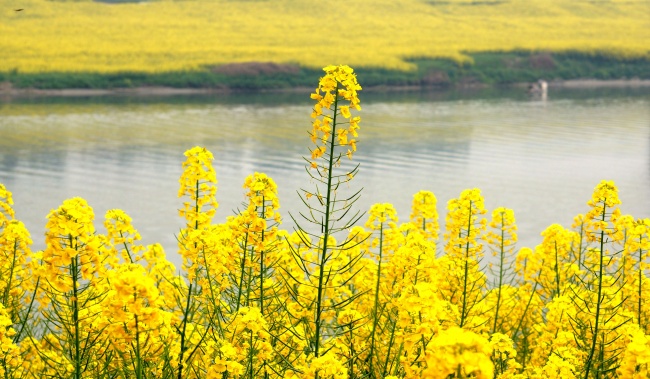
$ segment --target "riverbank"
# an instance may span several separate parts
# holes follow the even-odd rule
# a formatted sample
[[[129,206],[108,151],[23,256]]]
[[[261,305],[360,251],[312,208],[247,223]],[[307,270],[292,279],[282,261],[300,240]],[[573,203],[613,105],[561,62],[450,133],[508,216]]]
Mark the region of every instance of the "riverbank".
[[[0,87],[0,100],[4,97],[12,98],[27,97],[87,97],[110,96],[172,96],[195,95],[212,95],[247,92],[243,90],[214,89],[202,88],[178,88],[157,86],[157,87],[120,88],[114,89],[87,89],[81,88],[59,89],[23,89]],[[610,80],[576,79],[577,80],[553,81],[549,83],[549,88],[577,88],[581,89],[592,88],[599,88],[650,87],[650,80],[633,79],[627,80]],[[424,86],[377,86],[373,87],[365,87],[363,91],[410,91],[428,89]],[[268,89],[259,92],[310,92],[312,88],[302,87],[292,88]],[[514,83],[507,86],[526,88],[529,83]],[[440,87],[428,87],[434,90]]]
[[[639,86],[650,86],[650,59],[626,59],[571,53],[558,54],[533,52],[474,53],[471,62],[464,64],[442,59],[412,60],[418,69],[410,71],[391,70],[361,67],[356,70],[360,81],[364,83],[364,90],[389,90],[432,88],[464,88],[498,86],[525,86],[540,79],[547,81],[550,88],[556,87],[575,88]],[[131,73],[110,74],[88,73],[0,73],[0,96],[48,96],[159,95],[216,94],[238,92],[256,92],[279,91],[308,92],[312,90],[312,78],[321,74],[320,70],[269,62],[250,62],[222,65],[205,71],[185,72],[173,72],[161,74]]]

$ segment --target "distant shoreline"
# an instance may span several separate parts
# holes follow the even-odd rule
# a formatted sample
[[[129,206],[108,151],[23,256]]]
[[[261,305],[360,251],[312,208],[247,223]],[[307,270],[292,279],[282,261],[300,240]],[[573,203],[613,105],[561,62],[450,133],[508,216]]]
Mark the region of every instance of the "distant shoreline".
[[[555,88],[650,87],[650,59],[617,59],[606,56],[594,56],[572,53],[542,53],[517,51],[513,52],[485,52],[472,54],[473,64],[463,64],[443,59],[426,59],[412,60],[415,69],[408,71],[391,70],[369,67],[358,67],[355,71],[365,91],[398,91],[454,89],[470,89],[529,86],[541,79],[547,82],[550,92]],[[120,73],[60,72],[27,73],[19,72],[0,73],[0,97],[47,97],[116,96],[164,96],[254,93],[310,93],[314,88],[323,70],[295,65],[270,62],[242,62],[218,66],[208,70],[156,73],[124,72]]]
[[[569,79],[571,80],[557,81],[553,81],[549,83],[549,87],[574,88],[589,88],[606,87],[610,88],[623,87],[646,87],[650,86],[650,79],[614,79],[610,80],[588,79]]]
[[[167,96],[190,95],[230,94],[239,93],[288,92],[301,92],[308,93],[314,89],[305,87],[297,87],[270,89],[248,89],[210,88],[178,88],[162,86],[145,86],[133,88],[95,89],[79,88],[57,89],[14,88],[5,85],[0,87],[0,97],[78,97],[111,96]],[[589,79],[572,79],[568,80],[557,80],[549,82],[549,88],[574,88],[578,89],[601,88],[650,87],[650,79],[615,79],[611,80]],[[531,83],[515,83],[503,85],[492,85],[479,83],[468,85],[459,85],[448,87],[410,85],[410,86],[399,85],[395,86],[387,85],[364,87],[365,91],[410,90],[417,90],[424,89],[441,90],[449,88],[475,88],[496,86],[511,87],[526,87]]]
[[[206,94],[219,94],[232,92],[231,90],[223,89],[195,88],[178,88],[158,86],[142,86],[144,87],[130,88],[100,89],[72,88],[66,89],[43,89],[25,88],[27,89],[18,88],[0,89],[0,96],[21,97],[55,96],[62,97],[102,96],[114,96],[118,95],[139,96],[162,96],[183,95]]]

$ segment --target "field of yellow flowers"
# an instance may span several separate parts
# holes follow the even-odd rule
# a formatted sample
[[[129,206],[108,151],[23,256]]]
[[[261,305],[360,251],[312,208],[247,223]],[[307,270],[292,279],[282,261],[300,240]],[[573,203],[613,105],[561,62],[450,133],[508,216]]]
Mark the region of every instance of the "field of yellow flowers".
[[[490,1],[456,0],[441,1],[435,0],[357,0],[316,6],[310,0],[276,0],[270,1],[224,0],[151,1],[114,4],[91,1],[2,0],[0,12],[0,72],[91,72],[96,73],[141,72],[153,73],[204,70],[223,64],[237,62],[270,62],[295,64],[310,68],[321,68],[325,62],[335,62],[344,57],[347,63],[356,67],[407,70],[415,68],[409,59],[448,58],[462,64],[472,59],[466,54],[512,50],[595,53],[624,58],[649,58],[650,25],[647,16],[650,12],[650,3],[643,0],[566,1],[562,0],[506,0]]]
[[[96,229],[93,209],[83,198],[70,198],[48,214],[44,251],[31,251],[32,237],[13,212],[11,191],[0,184],[0,377],[7,378],[281,378],[293,379],[402,378],[647,378],[650,373],[650,281],[647,275],[650,220],[621,215],[616,185],[602,180],[571,227],[554,224],[542,232],[543,242],[534,248],[517,247],[517,230],[513,209],[497,208],[488,213],[479,189],[468,189],[447,203],[444,233],[438,223],[437,199],[429,190],[415,193],[409,220],[400,223],[392,204],[376,204],[366,213],[354,207],[362,192],[353,186],[361,167],[354,163],[361,120],[359,93],[361,87],[349,66],[328,66],[312,96],[313,104],[310,152],[304,157],[307,175],[305,187],[297,190],[304,210],[290,216],[297,226],[292,232],[281,229],[280,202],[274,180],[260,172],[247,177],[243,186],[247,205],[223,224],[212,223],[217,207],[217,180],[211,152],[199,146],[186,151],[178,196],[184,199],[178,213],[186,222],[176,237],[183,267],[173,267],[159,243],[144,247],[130,217],[118,208],[105,213],[103,233]]]

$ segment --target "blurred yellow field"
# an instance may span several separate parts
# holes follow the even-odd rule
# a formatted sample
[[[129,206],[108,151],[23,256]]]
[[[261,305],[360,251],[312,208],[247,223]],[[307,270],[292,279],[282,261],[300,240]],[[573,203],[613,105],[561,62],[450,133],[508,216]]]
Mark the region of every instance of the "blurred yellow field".
[[[358,67],[376,67],[407,70],[413,68],[408,59],[445,57],[460,61],[470,59],[465,53],[488,51],[534,50],[595,52],[624,57],[650,57],[650,2],[643,0],[566,1],[562,0],[444,1],[428,0],[362,0],[320,3],[306,0],[244,1],[212,0],[169,1],[117,4],[90,2],[57,2],[41,0],[1,0],[0,19],[0,72],[159,72],[203,69],[230,62],[263,61],[299,64],[306,67],[317,68],[332,63],[345,63]]]

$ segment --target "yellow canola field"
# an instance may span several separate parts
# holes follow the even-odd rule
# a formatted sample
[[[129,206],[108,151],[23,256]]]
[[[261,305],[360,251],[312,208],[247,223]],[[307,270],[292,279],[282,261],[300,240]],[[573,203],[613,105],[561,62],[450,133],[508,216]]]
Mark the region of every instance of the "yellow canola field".
[[[316,2],[309,0],[239,1],[227,0],[193,0],[111,4],[88,1],[76,2],[60,2],[40,0],[0,0],[0,72],[160,72],[203,69],[220,64],[251,61],[290,63],[316,68],[332,63],[344,63],[358,67],[377,67],[406,70],[415,68],[407,59],[447,57],[460,62],[468,59],[465,53],[488,51],[536,50],[598,52],[623,57],[650,57],[650,1],[644,0],[505,0],[501,1],[367,0]]]

